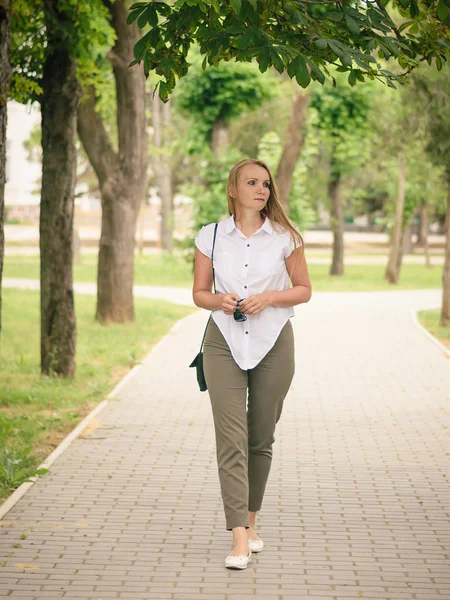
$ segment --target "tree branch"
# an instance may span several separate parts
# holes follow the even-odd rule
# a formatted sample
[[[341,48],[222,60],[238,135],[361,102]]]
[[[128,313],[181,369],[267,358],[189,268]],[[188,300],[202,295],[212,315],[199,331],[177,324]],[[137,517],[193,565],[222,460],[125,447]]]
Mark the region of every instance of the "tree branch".
[[[103,122],[101,117],[95,110],[95,105],[94,88],[91,86],[88,90],[87,94],[81,101],[78,108],[77,130],[84,148],[99,180],[100,188],[102,188],[107,178],[116,167],[118,161],[118,157],[111,144]]]
[[[391,26],[396,35],[397,39],[401,41],[404,39],[398,29],[395,25],[386,9],[383,5],[380,0],[375,0],[378,7],[380,11],[384,13],[390,20],[392,24]]]
[[[112,50],[111,50],[107,52],[106,56],[108,60],[109,60],[113,67],[120,68],[128,69],[128,63],[120,57],[117,53]]]

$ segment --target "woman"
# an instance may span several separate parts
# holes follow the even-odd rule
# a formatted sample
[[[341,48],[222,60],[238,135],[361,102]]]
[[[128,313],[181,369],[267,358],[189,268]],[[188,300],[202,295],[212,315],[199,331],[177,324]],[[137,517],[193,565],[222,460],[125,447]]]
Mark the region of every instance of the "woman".
[[[215,223],[208,224],[197,233],[193,294],[194,304],[212,311],[204,340],[203,365],[214,419],[217,461],[227,529],[233,532],[233,550],[225,559],[226,568],[245,569],[251,559],[251,552],[261,552],[264,544],[255,529],[256,514],[260,509],[271,465],[275,426],[280,418],[284,399],[290,387],[295,370],[293,329],[289,318],[295,315],[292,306],[310,301],[311,285],[304,255],[303,240],[297,228],[288,219],[278,198],[276,185],[266,164],[257,159],[246,159],[235,165],[230,171],[227,188],[229,218],[218,223],[213,257],[211,261]],[[214,267],[216,294],[211,292],[213,280],[212,263]],[[289,276],[293,287],[289,288]]]

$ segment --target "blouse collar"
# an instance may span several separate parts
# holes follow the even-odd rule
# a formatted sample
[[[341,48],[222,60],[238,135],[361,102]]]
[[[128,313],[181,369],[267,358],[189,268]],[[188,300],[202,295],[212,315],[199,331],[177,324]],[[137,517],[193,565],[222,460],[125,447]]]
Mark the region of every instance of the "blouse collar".
[[[234,215],[231,215],[225,222],[225,231],[227,234],[231,233],[234,229],[238,229],[235,224],[234,217]],[[273,227],[268,217],[265,217],[265,220],[261,228],[263,230],[270,234],[274,233],[273,232]]]

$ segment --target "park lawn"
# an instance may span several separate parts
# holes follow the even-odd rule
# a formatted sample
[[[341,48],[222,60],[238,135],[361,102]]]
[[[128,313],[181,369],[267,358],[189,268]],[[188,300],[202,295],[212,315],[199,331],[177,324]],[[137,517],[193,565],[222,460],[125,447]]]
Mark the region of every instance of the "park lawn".
[[[394,286],[384,280],[385,265],[346,265],[344,276],[329,276],[329,265],[311,264],[308,267],[312,284],[313,291],[372,291],[440,288],[442,284],[442,266],[435,266],[428,268],[420,264],[404,264],[401,270],[400,283]],[[146,285],[191,288],[193,280],[192,266],[180,256],[142,255],[135,258],[135,284]],[[4,277],[32,279],[39,279],[39,257],[6,256],[4,267]],[[83,255],[82,264],[74,266],[74,281],[79,282],[95,282],[97,269],[97,255]]]
[[[2,315],[3,322],[0,364],[0,453],[6,447],[15,449],[27,469],[36,469],[61,441],[90,412],[98,405],[131,368],[140,361],[177,321],[198,309],[145,299],[135,299],[136,320],[134,324],[103,326],[94,321],[95,297],[75,295],[78,337],[76,362],[77,366],[76,377],[68,380],[40,375],[39,364],[39,292],[4,289]],[[0,499],[6,498],[17,485],[7,487],[2,473],[0,473]],[[0,466],[6,463],[4,453],[0,458]],[[29,456],[24,450],[28,445],[31,449]]]
[[[135,284],[171,287],[191,287],[193,275],[191,266],[180,256],[146,255],[141,256],[137,254],[135,258]],[[12,255],[5,257],[3,277],[30,279],[39,279],[40,260],[38,255],[28,256]],[[81,264],[74,264],[73,270],[74,274],[74,280],[78,282],[97,282],[97,263],[98,255],[87,253],[82,255]]]
[[[444,346],[450,350],[450,327],[445,327],[440,325],[440,317],[441,309],[436,309],[434,310],[429,310],[419,311],[417,314],[420,324],[442,343]]]

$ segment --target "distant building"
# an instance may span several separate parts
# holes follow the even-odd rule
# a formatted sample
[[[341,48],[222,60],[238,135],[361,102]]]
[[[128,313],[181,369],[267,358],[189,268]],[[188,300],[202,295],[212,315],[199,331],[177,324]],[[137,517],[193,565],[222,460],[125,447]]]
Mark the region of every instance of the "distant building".
[[[24,146],[24,142],[28,139],[34,126],[40,122],[40,110],[36,107],[28,107],[13,101],[8,101],[7,140],[5,202],[6,207],[21,206],[35,206],[39,205],[40,198],[39,194],[41,173],[41,161],[29,161],[27,151]]]

